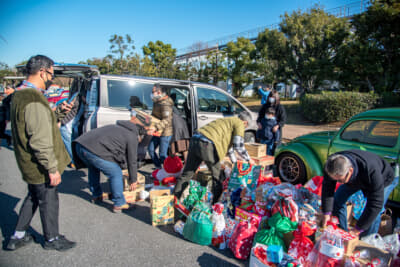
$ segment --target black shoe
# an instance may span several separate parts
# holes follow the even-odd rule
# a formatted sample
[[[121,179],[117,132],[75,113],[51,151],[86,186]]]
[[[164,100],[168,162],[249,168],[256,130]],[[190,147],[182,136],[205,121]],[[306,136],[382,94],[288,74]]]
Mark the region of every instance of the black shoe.
[[[74,242],[67,240],[63,235],[59,235],[61,236],[57,236],[53,241],[45,241],[44,248],[44,249],[49,250],[65,251],[72,248],[76,246],[76,242]]]
[[[24,246],[27,245],[33,241],[33,237],[30,233],[26,232],[24,237],[19,239],[13,236],[11,237],[7,246],[7,249],[10,250],[15,250]]]

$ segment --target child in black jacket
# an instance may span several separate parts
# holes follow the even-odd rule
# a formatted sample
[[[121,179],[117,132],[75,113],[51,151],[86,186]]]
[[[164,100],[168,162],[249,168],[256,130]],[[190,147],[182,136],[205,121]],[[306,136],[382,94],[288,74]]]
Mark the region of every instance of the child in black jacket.
[[[277,141],[280,140],[280,132],[279,128],[276,132],[273,132],[273,128],[278,124],[276,119],[275,116],[275,109],[271,107],[268,109],[264,118],[262,118],[260,122],[262,126],[262,128],[257,131],[256,136],[260,141],[260,143],[268,145],[267,146],[267,155],[273,155],[273,154],[275,147]]]

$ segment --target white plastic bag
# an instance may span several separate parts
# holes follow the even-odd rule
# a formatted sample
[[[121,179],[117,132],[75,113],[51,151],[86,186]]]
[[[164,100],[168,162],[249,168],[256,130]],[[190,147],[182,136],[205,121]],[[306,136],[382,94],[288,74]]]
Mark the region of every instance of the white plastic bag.
[[[385,250],[393,254],[393,255],[397,255],[400,249],[400,242],[398,238],[398,234],[396,233],[397,234],[393,234],[385,236],[382,238],[385,244]]]
[[[381,236],[377,233],[375,233],[361,238],[361,240],[380,249],[385,250],[385,243]]]

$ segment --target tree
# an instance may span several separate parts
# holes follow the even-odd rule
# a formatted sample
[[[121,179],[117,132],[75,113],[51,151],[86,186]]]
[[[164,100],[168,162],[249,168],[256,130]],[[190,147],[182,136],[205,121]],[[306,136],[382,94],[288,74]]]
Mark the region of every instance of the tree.
[[[165,44],[159,40],[154,43],[150,41],[147,46],[143,46],[143,52],[146,57],[153,63],[156,70],[156,76],[171,78],[174,76],[174,69],[173,65],[175,60],[176,54],[176,49],[172,48],[171,44]],[[149,63],[151,62],[147,62],[147,64]]]
[[[255,74],[253,71],[254,66],[254,62],[249,55],[255,50],[255,46],[250,40],[243,37],[239,37],[236,42],[230,42],[227,44],[226,53],[229,64],[228,65],[228,74],[232,80],[233,89],[234,95],[239,96],[242,92],[245,86],[251,82]]]
[[[255,43],[256,47],[252,57],[256,59],[255,68],[256,72],[258,76],[263,76],[263,82],[265,83],[272,84],[280,82],[286,82],[284,78],[284,73],[286,65],[284,61],[279,59],[284,58],[285,52],[286,39],[283,33],[277,30],[271,30],[267,29],[263,32],[259,33],[259,34]]]
[[[208,52],[207,57],[207,61],[208,63],[206,67],[208,70],[209,75],[212,80],[213,85],[217,85],[219,80],[225,81],[227,78],[228,73],[226,52],[217,48],[217,50],[212,50]]]
[[[281,31],[287,40],[280,40],[277,45],[280,45],[283,53],[279,53],[271,58],[282,62],[286,67],[284,74],[285,79],[299,85],[306,91],[313,91],[320,87],[326,79],[331,81],[335,79],[335,60],[337,55],[337,51],[349,34],[349,22],[344,18],[338,18],[332,15],[329,15],[319,8],[317,7],[311,9],[307,14],[300,11],[296,11],[289,15],[286,12],[282,21],[279,25]]]
[[[80,62],[78,63],[83,64],[94,65],[98,67],[101,74],[107,74],[111,73],[112,69],[112,63],[110,58],[109,57],[106,57],[102,58],[95,58],[89,59],[85,62]]]
[[[112,54],[108,55],[113,59],[113,63],[114,67],[113,73],[118,74],[122,74],[127,72],[127,66],[128,64],[129,56],[133,55],[133,50],[134,52],[135,47],[133,44],[134,42],[130,35],[126,33],[125,38],[114,33],[109,40],[110,44],[111,42],[110,50]],[[112,55],[113,53],[115,57]]]
[[[2,62],[0,62],[0,81],[4,81],[4,77],[9,76],[15,75],[15,72],[11,70],[7,64]]]
[[[340,64],[341,70],[341,82],[354,87],[354,83],[360,90],[367,90],[381,92],[390,92],[400,87],[400,6],[400,2],[393,0],[376,0],[368,7],[367,11],[353,17],[352,23],[354,30],[354,37],[347,46],[342,48]]]

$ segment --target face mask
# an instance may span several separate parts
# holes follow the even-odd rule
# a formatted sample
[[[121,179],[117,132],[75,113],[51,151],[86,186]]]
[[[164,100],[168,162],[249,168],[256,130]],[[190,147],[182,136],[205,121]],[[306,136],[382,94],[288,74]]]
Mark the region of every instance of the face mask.
[[[53,83],[52,80],[47,80],[45,83],[45,90],[47,90],[52,84]]]
[[[269,98],[269,103],[274,104],[275,102],[275,98]]]
[[[45,86],[44,90],[46,90],[52,85],[53,81],[51,80],[44,81],[43,77],[42,79],[44,82]]]
[[[154,101],[159,99],[163,96],[158,95],[154,95],[152,92],[151,97],[151,99]]]

